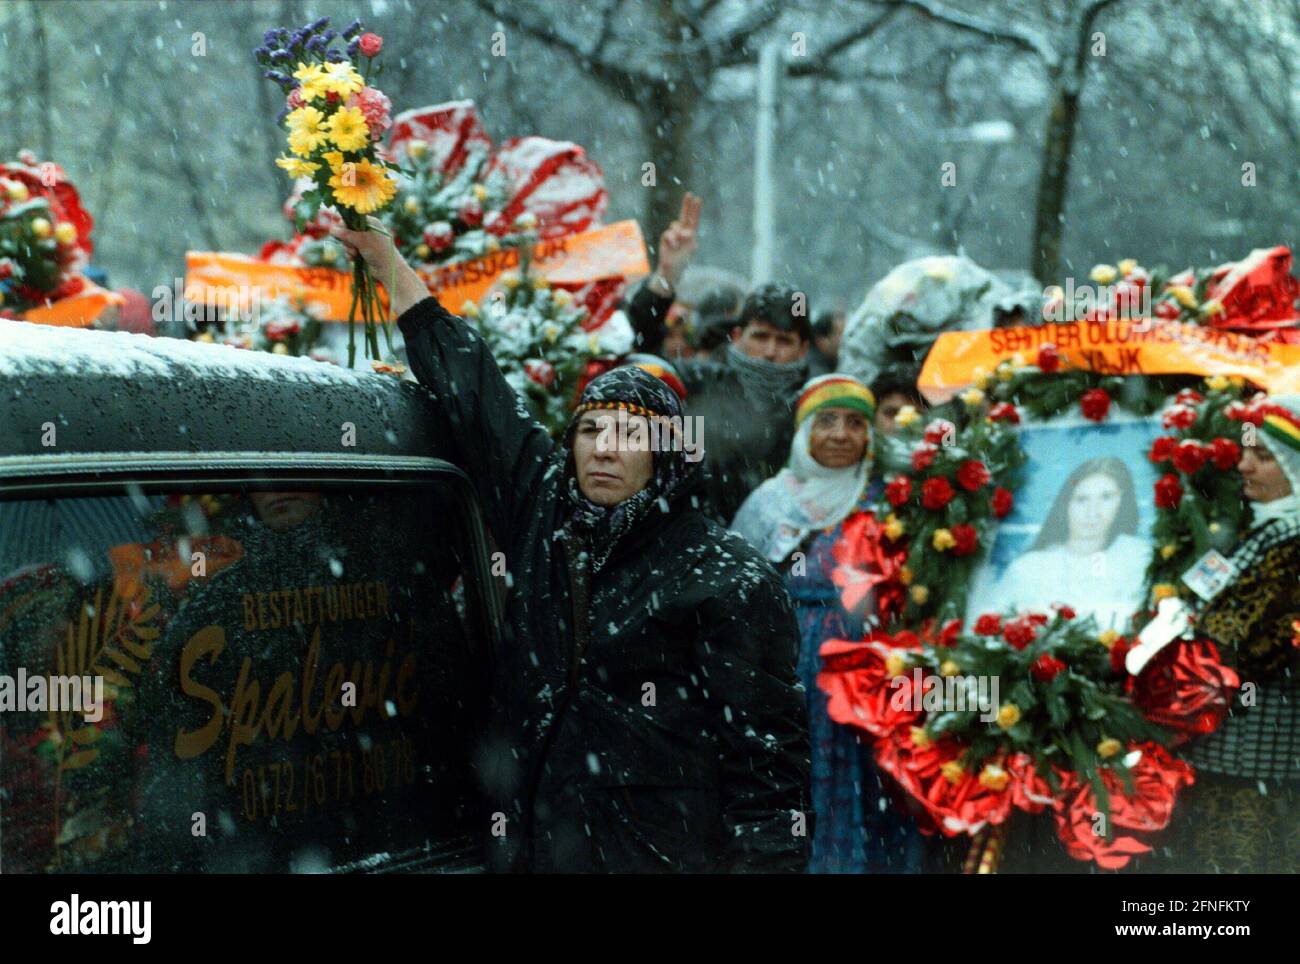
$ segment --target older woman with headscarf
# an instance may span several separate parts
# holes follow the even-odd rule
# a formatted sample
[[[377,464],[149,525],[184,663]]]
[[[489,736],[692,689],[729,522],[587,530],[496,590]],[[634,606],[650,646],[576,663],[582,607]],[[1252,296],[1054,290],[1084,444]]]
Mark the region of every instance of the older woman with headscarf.
[[[870,390],[855,378],[834,373],[809,380],[797,399],[795,420],[796,432],[785,468],[749,495],[732,524],[733,530],[748,538],[785,576],[800,626],[799,674],[808,698],[812,755],[813,805],[817,814],[810,873],[919,872],[924,852],[913,822],[894,809],[869,752],[850,729],[830,720],[826,696],[815,683],[821,667],[820,646],[828,639],[861,637],[864,626],[861,608],[847,611],[831,576],[836,564],[831,551],[842,535],[845,522],[865,507],[872,454],[872,422],[876,403]]]
[[[413,372],[435,397],[429,416],[476,488],[488,526],[505,555],[513,585],[506,607],[514,641],[498,654],[494,680],[496,736],[477,755],[495,814],[483,822],[489,862],[496,868],[546,872],[801,871],[807,863],[807,732],[803,700],[795,685],[797,630],[788,596],[777,574],[751,547],[700,512],[701,466],[682,445],[681,399],[662,379],[633,366],[606,372],[587,384],[562,439],[554,442],[512,391],[476,329],[443,309],[380,231],[335,230],[389,284]]]
[[[1295,644],[1300,628],[1300,395],[1279,396],[1264,403],[1255,445],[1245,445],[1239,464],[1245,498],[1253,504],[1253,526],[1231,557],[1232,581],[1216,593],[1199,616],[1198,629],[1218,643],[1222,659],[1236,670],[1245,684],[1218,730],[1189,744],[1183,754],[1196,768],[1196,783],[1181,796],[1168,846],[1177,869],[1188,872],[1300,873],[1300,651]]]

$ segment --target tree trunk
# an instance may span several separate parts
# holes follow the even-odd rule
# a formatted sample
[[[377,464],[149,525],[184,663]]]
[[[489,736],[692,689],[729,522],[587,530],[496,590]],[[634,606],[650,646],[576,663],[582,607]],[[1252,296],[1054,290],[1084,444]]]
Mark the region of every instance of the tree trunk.
[[[693,187],[693,156],[690,136],[697,93],[678,81],[671,90],[667,83],[656,85],[652,93],[637,105],[644,134],[645,156],[641,164],[648,162],[654,165],[654,184],[646,184],[648,177],[644,165],[636,174],[645,193],[642,222],[647,244],[656,249],[661,234],[677,215],[682,194]]]
[[[35,64],[36,100],[40,141],[40,162],[53,161],[53,106],[51,98],[51,86],[48,41],[44,17],[39,4],[32,4],[33,25],[34,29],[33,40],[36,51]]]
[[[1058,78],[1054,85],[1044,138],[1044,149],[1038,187],[1030,271],[1044,285],[1059,283],[1060,260],[1064,227],[1064,213],[1073,140],[1077,126],[1079,92],[1067,90]]]

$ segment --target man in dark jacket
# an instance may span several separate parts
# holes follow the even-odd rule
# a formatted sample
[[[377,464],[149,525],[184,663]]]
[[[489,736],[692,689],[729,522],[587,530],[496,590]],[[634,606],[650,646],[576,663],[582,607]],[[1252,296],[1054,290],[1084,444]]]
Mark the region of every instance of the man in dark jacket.
[[[799,633],[781,579],[747,543],[715,525],[696,508],[700,464],[678,446],[651,453],[626,444],[609,445],[610,422],[681,417],[680,402],[666,384],[640,369],[620,368],[591,381],[562,440],[556,443],[528,416],[475,329],[443,310],[381,235],[337,230],[344,243],[361,250],[379,278],[394,278],[393,301],[414,373],[438,399],[443,428],[456,443],[458,460],[475,482],[494,538],[506,553],[513,584],[508,610],[516,640],[495,667],[499,741],[483,755],[492,795],[501,802],[491,847],[496,867],[546,872],[803,871],[809,836],[807,720],[794,672]]]
[[[687,404],[692,415],[703,416],[708,468],[706,511],[719,523],[729,524],[748,495],[785,463],[793,437],[795,400],[808,377],[807,356],[811,334],[806,296],[785,285],[767,284],[756,289],[744,300],[724,361],[698,357],[681,362],[677,368],[688,391]],[[701,202],[688,192],[679,216],[661,236],[656,271],[630,296],[625,311],[643,350],[652,352],[662,343],[676,284],[695,249]]]

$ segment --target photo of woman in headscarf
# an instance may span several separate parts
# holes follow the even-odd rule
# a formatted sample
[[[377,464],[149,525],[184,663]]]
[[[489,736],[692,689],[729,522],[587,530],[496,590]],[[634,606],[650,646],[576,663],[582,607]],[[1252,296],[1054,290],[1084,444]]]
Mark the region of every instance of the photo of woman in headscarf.
[[[1140,602],[1145,570],[1150,554],[1149,544],[1138,536],[1138,511],[1132,474],[1122,460],[1110,456],[1091,459],[1078,466],[1061,486],[1031,548],[1011,563],[999,578],[989,604],[981,607],[983,611],[1002,611],[1009,608],[1041,610],[1053,604],[1069,605],[1081,616],[1094,615],[1100,629],[1113,628],[1121,631]]]

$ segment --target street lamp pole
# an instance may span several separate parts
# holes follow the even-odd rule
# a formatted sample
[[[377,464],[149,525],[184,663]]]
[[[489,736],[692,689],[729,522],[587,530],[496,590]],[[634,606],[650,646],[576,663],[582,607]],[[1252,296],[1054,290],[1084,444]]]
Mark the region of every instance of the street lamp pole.
[[[773,157],[777,118],[776,113],[778,78],[781,67],[781,45],[779,41],[770,41],[762,47],[758,65],[755,153],[754,207],[753,212],[754,236],[751,265],[751,284],[756,286],[771,280],[774,254],[775,220],[775,204],[773,178]]]

